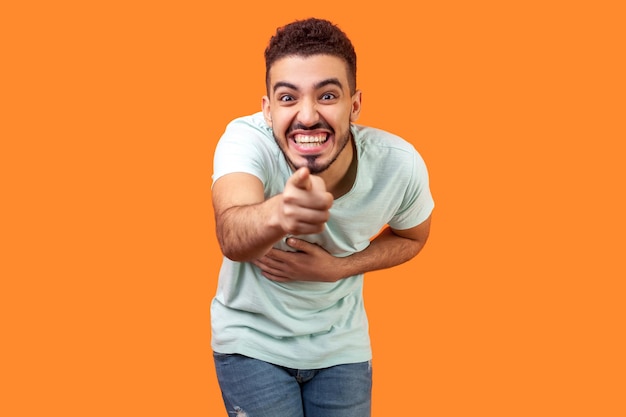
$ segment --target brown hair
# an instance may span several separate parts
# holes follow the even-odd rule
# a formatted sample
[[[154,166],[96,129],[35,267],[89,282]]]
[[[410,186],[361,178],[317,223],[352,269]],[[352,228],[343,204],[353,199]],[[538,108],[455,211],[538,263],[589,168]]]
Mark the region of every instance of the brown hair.
[[[333,55],[346,61],[349,86],[352,95],[356,90],[356,55],[353,45],[345,33],[339,27],[324,19],[310,18],[308,19],[295,21],[277,29],[275,35],[271,37],[265,52],[266,74],[266,87],[269,94],[269,71],[274,62],[288,56],[308,57],[314,55]]]

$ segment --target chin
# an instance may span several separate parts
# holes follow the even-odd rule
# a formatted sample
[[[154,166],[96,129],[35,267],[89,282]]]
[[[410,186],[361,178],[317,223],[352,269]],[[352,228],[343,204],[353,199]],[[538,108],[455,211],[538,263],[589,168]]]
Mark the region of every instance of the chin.
[[[322,173],[328,169],[331,165],[334,160],[329,162],[327,161],[321,161],[316,157],[305,157],[306,161],[300,164],[300,167],[306,166],[312,174],[318,174]]]

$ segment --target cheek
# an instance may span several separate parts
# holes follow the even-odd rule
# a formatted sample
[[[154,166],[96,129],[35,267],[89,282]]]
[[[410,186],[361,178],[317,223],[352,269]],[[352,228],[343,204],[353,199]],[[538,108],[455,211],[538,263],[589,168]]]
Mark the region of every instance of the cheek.
[[[342,112],[336,115],[333,120],[333,123],[336,129],[343,132],[349,130],[349,128],[351,120],[351,114],[350,112],[342,111]]]
[[[270,115],[272,119],[272,127],[276,130],[281,131],[283,134],[285,130],[289,125],[290,121],[290,116],[284,111],[274,111]]]
[[[335,115],[335,119],[336,123],[342,124],[349,123],[350,119],[352,115],[352,111],[351,107],[347,106],[343,106],[341,110]]]
[[[280,138],[284,137],[286,131],[289,125],[283,121],[279,120],[274,120],[273,123],[272,127],[276,135],[277,134]]]

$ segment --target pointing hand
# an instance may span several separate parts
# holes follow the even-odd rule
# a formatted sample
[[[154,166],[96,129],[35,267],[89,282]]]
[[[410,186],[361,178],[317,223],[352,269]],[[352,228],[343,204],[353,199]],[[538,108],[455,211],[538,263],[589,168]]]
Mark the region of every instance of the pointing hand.
[[[324,225],[331,215],[329,211],[333,202],[333,197],[331,193],[327,192],[324,180],[320,177],[310,174],[308,168],[304,167],[297,170],[287,181],[282,196],[282,203],[280,207],[280,214],[281,224],[286,234],[291,234],[295,235],[320,233],[324,229]]]

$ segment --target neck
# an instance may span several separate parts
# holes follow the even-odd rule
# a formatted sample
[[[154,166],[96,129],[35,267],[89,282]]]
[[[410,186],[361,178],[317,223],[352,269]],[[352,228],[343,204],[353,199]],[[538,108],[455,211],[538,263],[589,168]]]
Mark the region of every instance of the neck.
[[[334,163],[332,167],[320,175],[325,181],[327,189],[336,199],[344,195],[351,190],[355,180],[357,171],[358,161],[355,143],[351,134],[349,145],[348,143],[339,159]]]

